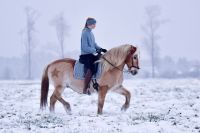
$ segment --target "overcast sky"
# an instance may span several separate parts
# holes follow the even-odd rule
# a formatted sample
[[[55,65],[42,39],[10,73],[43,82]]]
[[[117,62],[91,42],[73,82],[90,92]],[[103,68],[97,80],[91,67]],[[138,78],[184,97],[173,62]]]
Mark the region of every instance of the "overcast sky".
[[[181,57],[186,57],[190,59],[198,59],[200,55],[200,0],[97,0],[25,0],[0,0],[0,56],[8,57],[24,55],[24,45],[22,44],[19,32],[25,28],[26,21],[25,10],[24,8],[27,6],[31,7],[38,12],[38,18],[35,27],[37,31],[35,34],[37,41],[37,48],[47,45],[53,44],[57,45],[57,40],[54,28],[49,23],[55,16],[61,12],[63,12],[69,26],[70,26],[69,35],[66,39],[65,46],[65,51],[76,50],[80,50],[80,41],[81,31],[85,23],[85,19],[88,17],[94,17],[97,21],[97,26],[94,32],[96,38],[96,42],[101,46],[108,49],[118,45],[127,43],[136,44],[141,48],[140,52],[145,56],[146,52],[142,45],[142,39],[144,35],[141,29],[141,25],[145,23],[145,7],[149,5],[158,5],[162,8],[161,19],[169,19],[170,21],[166,24],[160,27],[159,33],[162,38],[159,42],[161,56],[169,55],[176,58]]]

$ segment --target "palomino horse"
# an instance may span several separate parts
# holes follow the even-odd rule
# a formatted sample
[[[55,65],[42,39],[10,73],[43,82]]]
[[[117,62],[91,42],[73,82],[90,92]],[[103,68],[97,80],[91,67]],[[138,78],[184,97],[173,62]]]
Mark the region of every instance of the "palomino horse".
[[[123,105],[121,109],[125,110],[129,107],[131,95],[129,91],[123,87],[122,82],[123,84],[123,70],[125,65],[127,65],[128,69],[129,72],[133,75],[137,74],[139,67],[138,63],[139,65],[138,57],[136,53],[137,48],[131,45],[127,44],[117,47],[113,48],[105,53],[100,59],[98,62],[102,63],[102,73],[100,77],[97,81],[99,85],[98,98],[98,109],[97,113],[102,115],[102,111],[104,103],[105,97],[108,91],[113,91],[125,96],[126,100],[124,105]],[[82,80],[75,79],[73,73],[76,60],[68,58],[58,60],[51,63],[45,68],[42,79],[41,86],[41,91],[40,108],[43,109],[47,104],[48,93],[49,87],[49,81],[51,81],[55,88],[55,89],[53,93],[50,98],[50,111],[54,113],[54,110],[55,104],[57,100],[61,102],[63,105],[66,111],[71,111],[70,104],[63,99],[61,95],[65,88],[70,88],[75,91],[79,93],[83,93],[83,91],[84,81]],[[93,89],[94,89],[92,85],[89,86]]]

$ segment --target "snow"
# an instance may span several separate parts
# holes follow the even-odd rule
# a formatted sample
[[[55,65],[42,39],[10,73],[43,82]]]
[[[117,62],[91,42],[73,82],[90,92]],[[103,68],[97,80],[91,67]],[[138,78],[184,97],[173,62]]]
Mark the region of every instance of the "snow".
[[[50,113],[48,108],[43,112],[39,109],[40,89],[40,81],[0,81],[0,132],[6,133],[19,132],[19,133],[36,132],[40,133],[45,132],[51,133],[55,132],[60,133],[64,132],[71,133],[77,133],[81,132],[86,133],[109,133],[113,132],[138,133],[189,133],[193,132],[200,133],[200,80],[196,79],[178,79],[174,80],[160,79],[134,79],[130,80],[125,80],[124,85],[132,94],[130,108],[125,112],[121,111],[120,109],[124,102],[125,98],[118,94],[112,93],[108,93],[104,106],[103,115],[97,115],[97,93],[90,96],[78,94],[69,89],[66,89],[63,94],[64,99],[70,103],[72,109],[71,113],[66,113],[62,105],[58,101],[56,104],[55,113]],[[50,86],[49,97],[52,93],[54,86]]]

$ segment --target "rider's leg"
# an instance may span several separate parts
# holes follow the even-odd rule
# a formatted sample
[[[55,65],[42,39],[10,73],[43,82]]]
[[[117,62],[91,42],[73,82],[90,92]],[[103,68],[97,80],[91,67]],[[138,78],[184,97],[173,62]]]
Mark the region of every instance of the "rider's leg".
[[[86,71],[84,84],[83,93],[86,94],[90,94],[90,92],[88,90],[88,86],[90,82],[92,77],[92,73],[91,69],[87,69]]]

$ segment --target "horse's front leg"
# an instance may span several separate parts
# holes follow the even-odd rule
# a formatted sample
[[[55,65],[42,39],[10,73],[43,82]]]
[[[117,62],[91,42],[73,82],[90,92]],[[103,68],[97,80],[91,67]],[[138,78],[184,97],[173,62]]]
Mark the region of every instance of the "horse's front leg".
[[[108,86],[100,86],[98,94],[98,109],[97,113],[100,114],[102,114],[103,107],[104,105],[105,97],[107,93],[108,89]]]
[[[126,100],[124,105],[122,106],[121,110],[126,111],[129,107],[130,103],[131,93],[127,90],[121,85],[115,90],[113,91],[115,92],[125,96]]]

